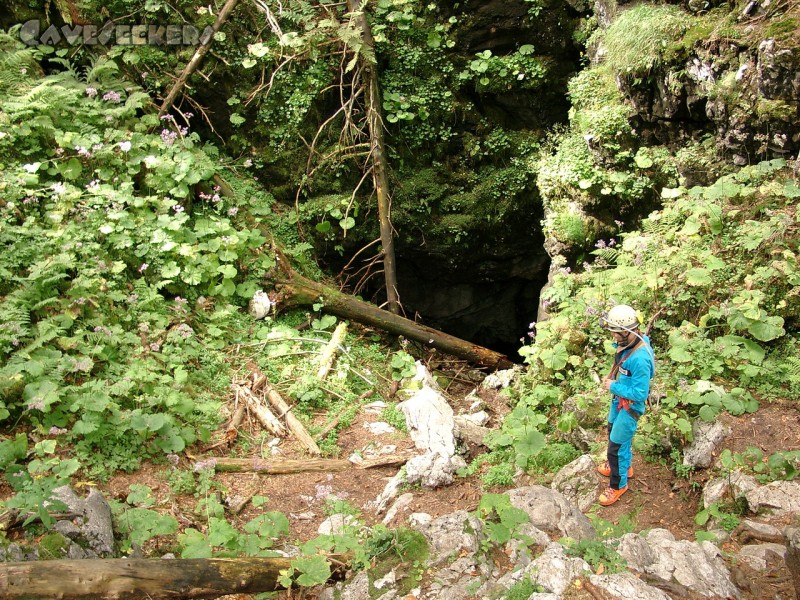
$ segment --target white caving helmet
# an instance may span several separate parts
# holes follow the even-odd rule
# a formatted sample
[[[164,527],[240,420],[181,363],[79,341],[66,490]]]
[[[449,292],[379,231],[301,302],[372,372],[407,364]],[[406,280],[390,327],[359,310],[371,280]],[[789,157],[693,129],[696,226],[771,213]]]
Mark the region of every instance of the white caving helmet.
[[[609,312],[600,319],[601,325],[610,331],[615,332],[631,331],[639,326],[639,320],[635,309],[628,305],[621,304],[613,307]]]

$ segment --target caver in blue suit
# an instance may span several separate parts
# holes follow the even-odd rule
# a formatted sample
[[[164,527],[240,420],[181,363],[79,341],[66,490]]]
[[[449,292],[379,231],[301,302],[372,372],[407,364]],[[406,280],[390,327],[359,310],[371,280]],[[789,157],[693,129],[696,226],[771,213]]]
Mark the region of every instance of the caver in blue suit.
[[[650,382],[655,374],[654,356],[648,336],[642,336],[636,343],[617,351],[609,390],[613,395],[608,416],[609,430],[609,442],[607,454],[610,470],[610,487],[618,490],[627,486],[628,472],[632,458],[632,440],[637,428],[638,420],[645,412],[645,403],[650,391]]]

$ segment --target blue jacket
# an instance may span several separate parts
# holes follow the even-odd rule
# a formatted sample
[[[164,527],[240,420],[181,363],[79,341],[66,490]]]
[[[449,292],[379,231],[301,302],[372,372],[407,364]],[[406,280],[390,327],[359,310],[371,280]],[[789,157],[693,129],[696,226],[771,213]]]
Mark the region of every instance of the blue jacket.
[[[644,343],[635,350],[623,350],[623,356],[616,380],[611,383],[610,390],[614,397],[612,401],[609,417],[610,422],[614,421],[619,410],[618,397],[622,397],[631,401],[631,408],[641,415],[645,413],[645,402],[650,392],[650,382],[655,374],[655,365],[653,352],[648,336],[643,336]]]

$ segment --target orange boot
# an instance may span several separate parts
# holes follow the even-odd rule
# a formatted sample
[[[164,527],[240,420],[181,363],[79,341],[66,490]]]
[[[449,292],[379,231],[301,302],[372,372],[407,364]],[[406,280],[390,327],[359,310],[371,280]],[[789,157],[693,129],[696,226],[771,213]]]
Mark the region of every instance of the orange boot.
[[[610,477],[611,471],[609,461],[604,461],[606,462],[600,464],[597,468],[597,472],[606,477]],[[634,472],[632,466],[628,470],[628,478],[633,477]]]
[[[599,496],[598,501],[600,505],[605,506],[609,506],[617,502],[624,493],[628,491],[628,485],[622,488],[617,490],[609,487]]]

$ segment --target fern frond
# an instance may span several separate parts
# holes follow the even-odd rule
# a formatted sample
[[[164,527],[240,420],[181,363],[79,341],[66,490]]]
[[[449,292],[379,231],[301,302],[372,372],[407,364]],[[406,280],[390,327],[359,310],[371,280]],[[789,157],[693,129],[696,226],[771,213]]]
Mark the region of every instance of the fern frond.
[[[681,214],[677,211],[663,211],[654,214],[642,222],[642,229],[647,235],[661,236],[677,229],[681,222],[682,218]]]
[[[108,59],[104,56],[99,56],[88,68],[85,75],[85,81],[88,83],[96,83],[107,84],[113,80],[117,79],[119,72],[119,67],[115,62]]]
[[[604,247],[592,251],[592,255],[593,254],[610,265],[615,265],[618,257],[619,253],[617,249],[612,247]]]
[[[800,392],[800,357],[795,357],[785,357],[784,368],[786,372],[786,379],[790,389],[793,392]]]
[[[27,87],[39,76],[43,75],[41,68],[33,56],[33,49],[23,45],[18,38],[14,38],[12,35],[0,32],[0,94],[4,95],[10,91],[23,89]]]
[[[59,301],[59,297],[50,297],[52,298],[47,298],[38,302],[32,306],[31,305],[30,311],[33,312],[37,311],[45,307],[53,304],[57,304]]]

